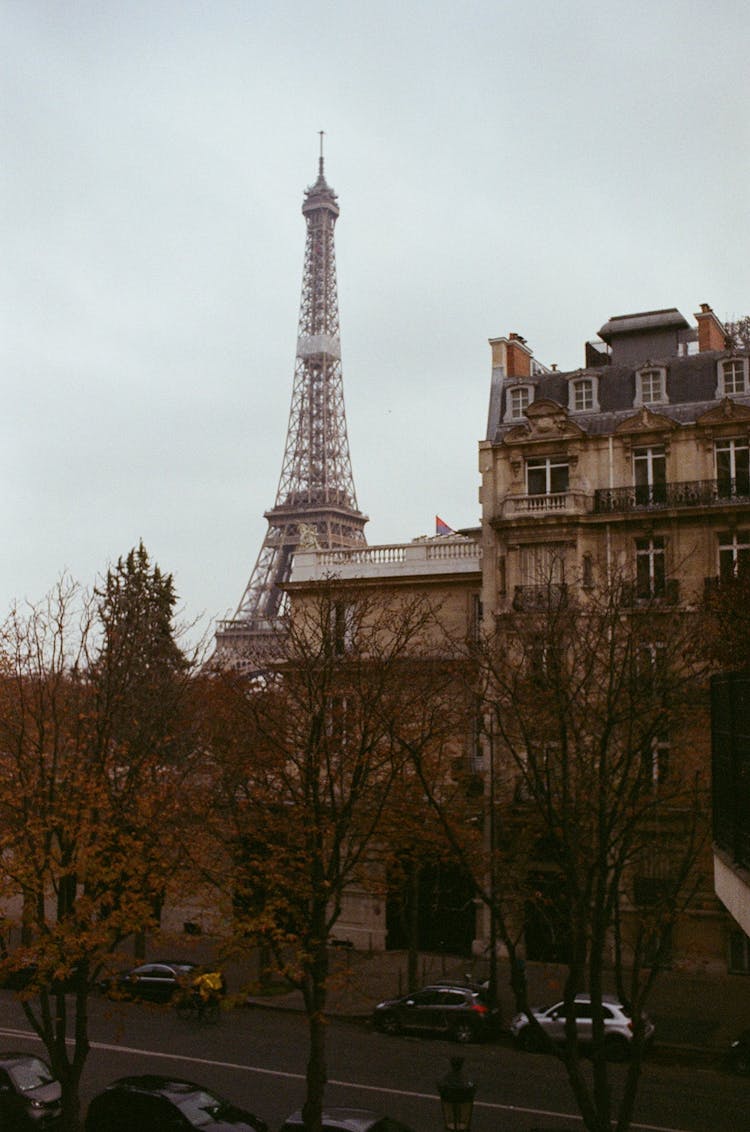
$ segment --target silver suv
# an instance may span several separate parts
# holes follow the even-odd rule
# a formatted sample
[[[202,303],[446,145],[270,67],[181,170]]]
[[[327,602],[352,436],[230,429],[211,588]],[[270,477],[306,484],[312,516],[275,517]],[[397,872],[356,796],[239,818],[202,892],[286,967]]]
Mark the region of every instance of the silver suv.
[[[624,1060],[628,1057],[633,1038],[633,1021],[628,1011],[618,999],[610,995],[602,995],[606,1055],[611,1060]],[[533,1007],[531,1013],[552,1042],[562,1044],[565,1040],[565,1002],[559,1002],[545,1010]],[[531,1051],[539,1049],[542,1044],[537,1033],[524,1012],[513,1017],[509,1032],[520,1048]],[[578,1038],[581,1045],[590,1045],[592,1040],[592,1017],[590,995],[582,994],[575,997],[574,1005]],[[646,1046],[652,1042],[655,1027],[650,1018],[644,1015]]]

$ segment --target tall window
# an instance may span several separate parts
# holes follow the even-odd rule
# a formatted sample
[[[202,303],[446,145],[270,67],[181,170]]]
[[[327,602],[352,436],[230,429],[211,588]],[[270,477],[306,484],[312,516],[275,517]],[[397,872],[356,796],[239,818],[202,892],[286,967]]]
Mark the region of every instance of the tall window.
[[[664,597],[666,588],[665,547],[665,540],[663,536],[651,536],[649,537],[636,539],[636,597],[644,599]]]
[[[642,774],[645,787],[655,790],[664,783],[669,773],[669,764],[670,746],[667,734],[653,736],[642,753]]]
[[[343,601],[336,600],[332,603],[329,613],[328,633],[324,642],[325,650],[329,655],[343,656],[352,651],[355,642],[356,628],[356,618],[353,606]]]
[[[633,468],[636,504],[640,506],[666,502],[666,459],[664,447],[643,447],[634,449],[633,456]]]
[[[527,479],[527,493],[531,495],[552,494],[559,494],[567,492],[569,481],[569,465],[566,457],[547,457],[528,460],[526,465]]]
[[[716,467],[718,494],[723,498],[738,496],[746,496],[750,494],[750,449],[746,438],[722,440],[716,443]]]
[[[747,388],[746,369],[746,362],[742,359],[733,359],[721,363],[720,371],[721,377],[721,392],[726,395],[745,393]]]
[[[742,571],[747,571],[750,566],[750,531],[744,530],[742,531],[722,532],[718,533],[719,553],[719,576],[722,581],[728,581]]]
[[[520,547],[520,572],[522,584],[528,586],[545,586],[562,584],[565,580],[565,549],[563,544],[536,544]]]

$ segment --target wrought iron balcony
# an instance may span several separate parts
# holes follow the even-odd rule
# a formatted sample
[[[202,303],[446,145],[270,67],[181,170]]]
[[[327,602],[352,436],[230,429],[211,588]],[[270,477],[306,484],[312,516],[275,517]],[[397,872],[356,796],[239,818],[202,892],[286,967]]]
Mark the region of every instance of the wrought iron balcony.
[[[676,605],[679,601],[679,579],[673,578],[664,579],[664,583],[649,590],[641,587],[634,583],[624,585],[622,589],[622,602],[625,607]]]
[[[594,511],[599,514],[652,511],[668,508],[719,506],[741,503],[750,504],[750,483],[746,477],[736,480],[721,479],[678,482],[665,484],[629,486],[614,488],[600,488],[595,491]]]

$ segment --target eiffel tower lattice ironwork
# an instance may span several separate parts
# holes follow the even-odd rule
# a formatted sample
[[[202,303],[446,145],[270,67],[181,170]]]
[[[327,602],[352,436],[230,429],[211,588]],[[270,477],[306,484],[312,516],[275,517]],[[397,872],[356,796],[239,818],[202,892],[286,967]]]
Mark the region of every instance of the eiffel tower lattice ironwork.
[[[233,619],[220,622],[216,634],[217,662],[251,666],[254,658],[265,654],[278,628],[284,597],[281,587],[290,577],[293,555],[303,541],[327,548],[365,545],[364,527],[369,518],[358,510],[351,465],[344,404],[334,238],[334,227],[339,214],[338,198],[325,180],[322,137],[317,181],[306,190],[302,207],[307,227],[296,358],[288,433],[274,508],[264,513],[269,525],[255,566]]]

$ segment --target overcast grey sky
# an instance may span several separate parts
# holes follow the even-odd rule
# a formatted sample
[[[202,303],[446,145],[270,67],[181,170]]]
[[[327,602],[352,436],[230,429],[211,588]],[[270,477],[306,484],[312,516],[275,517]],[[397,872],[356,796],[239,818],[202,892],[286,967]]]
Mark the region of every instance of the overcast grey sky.
[[[433,531],[435,512],[454,527],[477,522],[477,443],[485,431],[490,369],[488,338],[518,330],[542,361],[570,369],[583,362],[583,343],[613,314],[676,305],[689,317],[707,300],[722,319],[749,311],[750,96],[747,0],[508,1],[248,0],[1,0],[0,260],[2,551],[0,558],[0,614],[16,599],[39,599],[65,570],[87,585],[139,540],[175,579],[186,617],[210,620],[234,611],[259,551],[277,488],[290,402],[304,245],[303,190],[316,179],[318,129],[326,130],[326,174],[342,206],[336,232],[344,381],[354,478],[370,544],[402,540]]]

